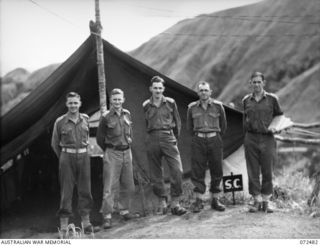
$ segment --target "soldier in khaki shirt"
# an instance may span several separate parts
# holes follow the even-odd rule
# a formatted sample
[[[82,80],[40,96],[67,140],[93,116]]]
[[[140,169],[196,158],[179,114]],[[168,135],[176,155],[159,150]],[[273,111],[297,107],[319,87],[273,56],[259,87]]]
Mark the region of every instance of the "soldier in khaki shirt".
[[[81,105],[80,95],[74,92],[69,92],[66,97],[66,105],[68,109],[67,113],[56,120],[54,126],[51,145],[59,160],[59,175],[61,199],[58,214],[60,217],[60,225],[61,237],[65,238],[67,234],[68,219],[72,214],[72,198],[74,187],[77,184],[78,196],[78,208],[81,216],[84,233],[89,234],[93,232],[93,228],[90,222],[89,217],[92,205],[90,170],[90,158],[87,150],[89,134],[89,125],[88,121],[89,117],[85,114],[79,113],[79,109]]]
[[[182,193],[182,175],[183,171],[180,154],[177,143],[177,138],[179,137],[181,126],[181,122],[176,103],[174,99],[164,96],[163,93],[165,89],[164,85],[165,81],[160,76],[154,76],[151,80],[150,90],[152,94],[151,98],[146,100],[143,104],[143,109],[145,114],[147,133],[146,143],[147,155],[149,163],[154,194],[159,198],[159,212],[164,214],[167,213],[167,206],[166,202],[168,195],[166,192],[164,182],[162,162],[162,158],[166,158],[170,173],[170,181],[171,185],[170,190],[172,200],[171,203],[171,210],[172,214],[180,216],[186,213],[186,209],[179,205],[179,198]]]
[[[221,136],[225,133],[227,127],[226,116],[222,103],[211,98],[212,91],[208,82],[200,81],[197,87],[198,94],[200,99],[189,104],[187,115],[187,128],[192,135],[191,154],[191,179],[195,187],[194,192],[196,200],[192,205],[191,208],[193,212],[200,212],[203,207],[203,199],[202,194],[204,194],[206,190],[205,179],[205,174],[207,167],[209,167],[211,179],[210,190],[212,197],[211,208],[220,211],[224,211],[225,207],[218,201],[218,194],[220,191],[220,185],[223,175],[222,171],[223,145]]]
[[[276,142],[273,135],[275,131],[274,129],[267,129],[275,116],[278,116],[283,114],[279,104],[277,96],[264,90],[265,78],[263,74],[259,72],[255,72],[251,75],[250,82],[252,92],[244,97],[243,100],[244,113],[243,122],[245,134],[244,145],[246,162],[249,181],[249,193],[254,197],[254,204],[249,208],[249,212],[255,212],[262,211],[268,213],[272,213],[273,211],[269,206],[268,201],[273,192],[272,175],[273,166],[276,156]],[[260,182],[260,172],[262,175],[262,179]]]
[[[120,187],[119,201],[120,203],[120,215],[126,220],[128,220],[139,217],[139,215],[130,213],[130,203],[131,197],[135,189],[133,176],[132,155],[131,149],[132,137],[132,124],[130,112],[127,110],[122,108],[122,104],[124,103],[124,94],[122,90],[116,88],[111,91],[111,96],[110,100],[111,106],[110,110],[105,113],[101,118],[97,132],[97,144],[103,149],[104,153],[103,178],[103,199],[100,212],[102,213],[103,219],[103,228],[108,229],[112,227],[112,215],[114,203],[114,198],[118,190],[117,187]]]

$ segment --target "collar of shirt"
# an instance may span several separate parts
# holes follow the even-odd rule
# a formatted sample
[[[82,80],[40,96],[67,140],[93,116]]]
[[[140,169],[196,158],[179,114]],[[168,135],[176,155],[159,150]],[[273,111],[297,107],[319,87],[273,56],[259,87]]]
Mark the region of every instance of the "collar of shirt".
[[[166,100],[165,96],[162,96],[161,100],[161,104],[160,105],[167,102],[167,98]],[[150,104],[156,106],[154,103],[152,95],[149,100],[150,100]]]
[[[250,100],[254,100],[252,99],[256,100],[255,99],[254,93],[251,93],[250,98]],[[264,89],[262,93],[262,98],[266,97],[266,92]]]
[[[74,123],[74,120],[70,117],[69,113],[67,113],[65,118],[65,122],[66,124],[69,120],[70,121]],[[79,113],[79,121],[76,122],[76,124],[82,121],[83,121],[84,117],[80,114],[82,113]]]
[[[117,114],[119,116],[121,116],[123,114],[124,114],[123,108],[121,108],[120,113],[120,115],[119,114],[112,106],[109,113],[112,115]]]
[[[210,97],[208,100],[208,105],[212,105],[214,103],[214,99]],[[197,104],[198,107],[201,106],[201,100],[199,100],[198,99]]]

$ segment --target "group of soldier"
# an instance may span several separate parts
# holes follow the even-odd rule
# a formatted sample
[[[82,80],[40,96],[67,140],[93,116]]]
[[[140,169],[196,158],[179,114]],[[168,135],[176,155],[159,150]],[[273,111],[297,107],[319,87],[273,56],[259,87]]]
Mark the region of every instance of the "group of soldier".
[[[153,76],[151,80],[150,91],[152,95],[142,105],[146,122],[146,150],[152,183],[153,191],[158,199],[158,213],[167,215],[169,206],[173,215],[181,216],[188,211],[179,203],[182,192],[182,180],[183,168],[177,142],[179,138],[181,129],[181,120],[175,100],[163,95],[165,88],[165,80],[159,76]],[[89,216],[92,204],[90,176],[90,161],[88,151],[89,125],[88,116],[79,112],[81,104],[80,95],[74,92],[69,92],[66,97],[67,113],[57,119],[54,125],[52,140],[52,147],[59,160],[59,175],[61,194],[60,208],[58,212],[60,219],[60,230],[66,233],[72,210],[72,198],[74,186],[78,187],[78,207],[84,232],[88,234],[94,232]],[[110,109],[101,117],[97,131],[97,143],[104,152],[103,160],[103,197],[100,211],[102,215],[102,228],[107,229],[112,227],[112,216],[116,193],[119,192],[119,200],[120,216],[126,221],[140,216],[130,212],[130,200],[135,189],[134,183],[131,146],[133,141],[132,126],[132,118],[129,111],[122,107],[125,100],[124,93],[121,89],[115,88],[110,92]],[[190,208],[191,212],[198,213],[204,208],[204,195],[206,191],[205,177],[207,168],[209,168],[211,179],[209,190],[211,198],[211,208],[218,211],[225,211],[225,206],[219,201],[220,187],[223,174],[222,168],[223,152],[222,135],[226,132],[227,126],[226,114],[222,103],[212,98],[212,91],[208,82],[200,81],[197,85],[199,100],[189,104],[187,114],[187,128],[192,136],[191,149],[191,180],[194,186],[194,200]],[[269,213],[273,212],[267,203],[272,193],[272,168],[274,160],[276,144],[273,135],[276,130],[267,128],[275,116],[282,114],[277,97],[264,91],[265,79],[261,72],[254,72],[249,80],[253,92],[243,98],[244,113],[243,122],[245,133],[244,145],[249,181],[249,193],[254,197],[254,202],[250,207],[249,212],[263,211]],[[162,159],[165,159],[168,166],[170,178],[170,194],[168,194],[164,181]],[[260,171],[263,176],[260,182]]]

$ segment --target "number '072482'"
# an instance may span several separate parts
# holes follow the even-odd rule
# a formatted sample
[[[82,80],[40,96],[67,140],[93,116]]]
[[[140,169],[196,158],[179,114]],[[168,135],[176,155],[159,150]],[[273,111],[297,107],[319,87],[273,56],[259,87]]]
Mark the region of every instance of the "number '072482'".
[[[314,239],[312,240],[300,240],[300,244],[303,245],[318,245],[318,240]]]

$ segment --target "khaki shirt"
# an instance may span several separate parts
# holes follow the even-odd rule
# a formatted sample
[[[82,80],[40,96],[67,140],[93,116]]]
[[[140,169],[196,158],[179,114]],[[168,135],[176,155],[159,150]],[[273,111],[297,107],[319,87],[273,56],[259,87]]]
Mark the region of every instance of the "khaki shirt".
[[[130,112],[126,109],[122,109],[120,115],[112,108],[104,114],[101,118],[99,124],[96,137],[98,145],[105,151],[107,144],[114,146],[129,145],[132,143],[132,124]]]
[[[59,158],[61,152],[61,148],[65,147],[66,148],[86,148],[89,143],[89,119],[88,115],[80,113],[78,122],[76,123],[70,119],[68,113],[56,119],[54,124],[53,133],[51,143],[52,148]]]
[[[147,130],[149,132],[156,130],[173,130],[175,136],[179,136],[181,128],[181,121],[180,117],[175,100],[171,98],[167,97],[163,97],[160,105],[158,108],[153,102],[152,96],[151,98],[147,100],[143,103],[143,107],[145,115]]]
[[[222,136],[227,128],[227,124],[225,112],[222,103],[209,97],[208,105],[206,111],[201,105],[200,100],[193,102],[188,105],[187,118],[187,128],[192,134],[196,132],[206,133],[209,132],[220,132]]]
[[[275,94],[269,93],[264,91],[262,99],[258,103],[255,99],[254,94],[249,94],[244,97],[242,101],[243,103],[244,111],[243,120],[244,130],[250,132],[256,133],[269,134],[268,126],[269,126],[275,116],[282,115],[283,113],[280,107],[278,99]]]

